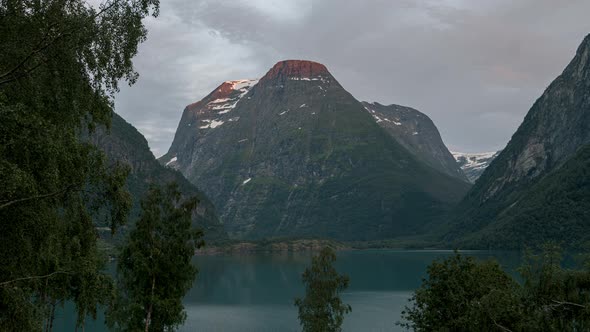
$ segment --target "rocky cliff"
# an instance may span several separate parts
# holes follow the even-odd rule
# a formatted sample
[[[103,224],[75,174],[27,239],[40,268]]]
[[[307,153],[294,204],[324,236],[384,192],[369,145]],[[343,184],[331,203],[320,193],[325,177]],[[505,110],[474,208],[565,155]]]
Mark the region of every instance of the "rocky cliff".
[[[543,187],[546,178],[560,172],[562,166],[577,155],[581,149],[590,143],[590,37],[588,35],[579,47],[574,58],[559,77],[553,81],[532,107],[506,147],[484,172],[457,210],[455,221],[447,235],[447,239],[458,239],[469,246],[493,246],[522,245],[512,240],[526,238],[524,234],[516,233],[505,234],[503,230],[516,229],[522,231],[528,228],[497,227],[506,215],[520,215],[519,210],[532,195],[531,188]],[[548,212],[543,218],[547,223],[549,218],[566,224],[572,221],[564,204]],[[537,220],[536,227],[543,227],[543,223]],[[588,232],[590,228],[586,223],[583,229]],[[579,186],[587,186],[587,183],[581,182]],[[574,205],[578,202],[574,200],[570,203]],[[583,165],[582,161],[574,164]],[[519,222],[516,218],[511,220]]]

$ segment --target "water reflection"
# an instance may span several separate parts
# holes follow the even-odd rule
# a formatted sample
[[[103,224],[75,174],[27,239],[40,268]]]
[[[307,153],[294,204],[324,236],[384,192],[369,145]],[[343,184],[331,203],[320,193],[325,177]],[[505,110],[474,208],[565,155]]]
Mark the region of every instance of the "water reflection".
[[[301,284],[300,276],[311,260],[311,254],[307,253],[198,256],[194,260],[200,271],[193,287],[184,299],[188,319],[180,331],[220,331],[224,332],[241,331],[300,331],[297,317],[297,310],[293,303],[294,298],[303,295],[304,290]],[[395,325],[413,290],[419,286],[429,264],[435,259],[440,259],[453,255],[451,251],[364,250],[339,252],[336,267],[342,273],[349,275],[351,282],[349,289],[343,294],[343,300],[352,305],[353,311],[345,318],[344,331],[393,331],[400,330]],[[507,271],[514,274],[520,260],[520,254],[512,252],[471,251],[463,253],[484,259],[494,256]],[[73,330],[74,317],[72,308],[66,309],[58,324],[58,331]],[[101,320],[90,325],[85,331],[106,331]]]

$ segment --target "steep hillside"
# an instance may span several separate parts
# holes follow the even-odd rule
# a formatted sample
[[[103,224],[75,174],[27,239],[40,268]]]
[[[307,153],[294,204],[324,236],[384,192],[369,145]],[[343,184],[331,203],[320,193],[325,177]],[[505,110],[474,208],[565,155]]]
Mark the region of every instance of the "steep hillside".
[[[227,239],[227,235],[223,229],[215,212],[214,206],[208,198],[178,172],[160,165],[151,152],[145,139],[134,127],[119,116],[114,114],[110,131],[100,130],[92,137],[92,141],[106,153],[108,158],[126,163],[132,167],[132,171],[128,179],[128,186],[133,198],[132,223],[139,213],[139,202],[147,191],[151,183],[156,183],[164,185],[170,182],[177,182],[184,195],[189,196],[198,196],[200,203],[194,216],[194,222],[205,231],[205,238],[210,242],[215,242]]]
[[[486,248],[499,248],[520,249],[541,244],[550,241],[555,241],[567,248],[584,248],[590,241],[590,145],[585,145],[570,159],[562,166],[552,172],[526,190],[514,204],[497,216],[495,222],[488,225],[478,232],[469,235],[459,241],[459,245]]]
[[[500,229],[499,224],[505,215],[523,216],[520,212],[520,202],[535,192],[530,192],[531,188],[544,187],[544,179],[553,172],[559,173],[560,168],[577,153],[579,149],[590,142],[590,38],[588,35],[580,46],[574,58],[564,71],[546,90],[533,106],[507,146],[485,171],[474,187],[459,206],[454,223],[446,236],[447,240],[455,239],[467,245],[478,244],[464,241],[477,237],[482,230],[491,228]],[[568,211],[560,209],[547,211],[547,216],[565,223],[569,222]],[[499,246],[513,246],[514,244],[504,242],[500,243],[498,239],[487,239]],[[544,222],[540,222],[538,231],[542,232]],[[590,232],[590,223],[586,223],[588,228]]]
[[[424,114],[412,108],[398,105],[390,105],[386,106],[375,102],[373,103],[363,102],[364,107],[374,118],[378,124],[390,134],[403,146],[420,160],[432,167],[446,174],[460,179],[464,181],[469,181],[443,142],[438,130],[430,118]]]
[[[498,156],[501,151],[496,152],[476,153],[471,153],[451,152],[456,161],[458,165],[471,183],[475,183],[475,182],[496,157]]]
[[[441,173],[421,162],[380,127],[362,105],[342,87],[323,65],[314,62],[290,60],[277,63],[260,81],[232,81],[224,83],[201,101],[186,107],[170,150],[160,161],[179,170],[213,200],[230,235],[237,238],[253,239],[266,237],[313,236],[360,240],[389,237],[420,232],[463,196],[469,184]]]

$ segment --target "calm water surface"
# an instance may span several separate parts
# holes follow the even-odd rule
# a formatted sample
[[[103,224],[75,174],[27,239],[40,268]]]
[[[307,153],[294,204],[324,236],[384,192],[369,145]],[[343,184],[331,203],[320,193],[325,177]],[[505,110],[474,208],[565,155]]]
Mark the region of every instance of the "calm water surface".
[[[304,290],[299,277],[311,261],[311,254],[302,253],[276,254],[267,254],[206,256],[194,257],[200,271],[195,283],[184,300],[188,318],[180,331],[218,331],[222,332],[275,331],[300,331],[296,308],[293,304],[294,297],[303,296]],[[350,286],[342,295],[344,302],[352,305],[352,312],[344,318],[344,331],[400,331],[401,329],[395,325],[413,290],[420,286],[428,265],[434,260],[452,255],[451,251],[363,250],[339,252],[336,266],[339,272],[349,275],[351,281]],[[463,253],[484,259],[490,257],[496,258],[508,272],[513,273],[519,262],[520,254],[513,252],[472,251]],[[57,319],[57,331],[73,331],[73,309],[67,306]],[[102,323],[103,317],[94,322],[89,322],[85,331],[107,331]]]

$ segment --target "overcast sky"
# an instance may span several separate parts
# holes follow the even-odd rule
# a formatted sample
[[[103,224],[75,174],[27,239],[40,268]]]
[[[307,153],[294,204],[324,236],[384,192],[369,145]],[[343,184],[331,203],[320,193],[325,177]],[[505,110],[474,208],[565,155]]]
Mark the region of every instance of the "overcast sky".
[[[493,151],[504,147],[535,100],[570,61],[584,36],[590,32],[590,1],[586,0],[422,0],[162,0],[160,17],[147,20],[148,39],[140,48],[135,64],[140,76],[138,83],[131,87],[124,86],[116,99],[116,111],[143,133],[157,158],[167,152],[185,105],[201,99],[225,80],[262,77],[275,62],[286,59],[306,59],[324,63],[340,83],[359,100],[411,106],[430,116],[438,127],[449,150],[471,152]]]

